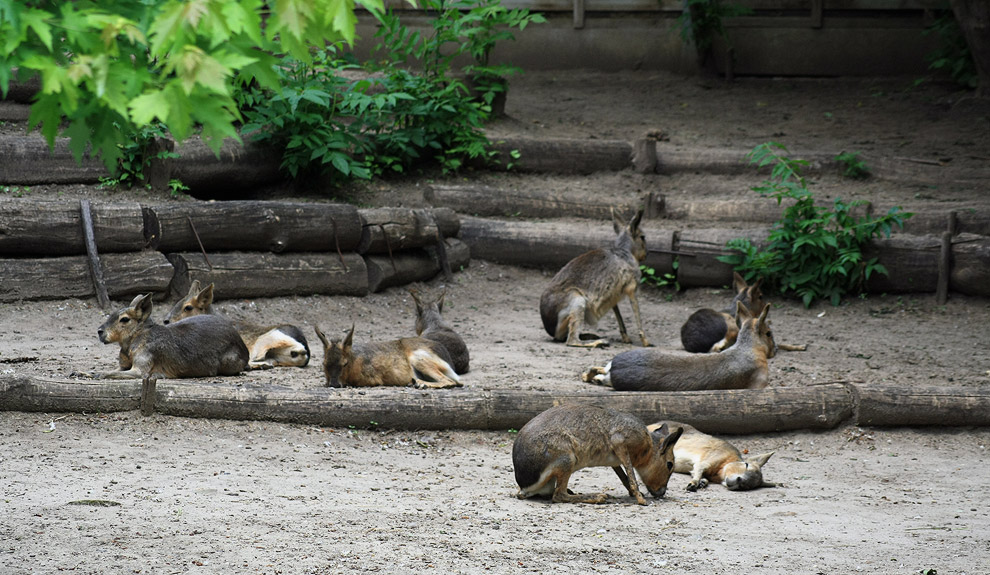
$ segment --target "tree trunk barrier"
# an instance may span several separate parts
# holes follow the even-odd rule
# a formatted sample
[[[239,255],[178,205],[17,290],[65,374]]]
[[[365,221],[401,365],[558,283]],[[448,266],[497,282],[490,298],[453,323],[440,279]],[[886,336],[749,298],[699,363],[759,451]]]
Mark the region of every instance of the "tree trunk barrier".
[[[95,298],[96,294],[91,275],[89,259],[84,255],[47,258],[22,258],[0,259],[0,302],[11,302],[29,299]],[[173,277],[173,267],[162,253],[152,251],[124,253],[106,253],[100,255],[100,264],[108,295],[112,299],[124,299],[140,293],[154,292],[164,296]]]
[[[492,148],[498,152],[498,159],[502,167],[506,167],[511,164],[513,170],[524,172],[587,174],[602,171],[620,171],[632,167],[633,145],[627,141],[613,140],[546,139],[512,138],[503,138],[494,140]],[[518,158],[513,158],[513,152],[518,152]]]
[[[252,252],[231,252],[209,253],[209,261],[199,252],[169,253],[168,258],[175,270],[170,289],[176,294],[186,294],[192,281],[199,280],[202,285],[215,284],[215,292],[224,299],[232,299],[297,295],[340,295],[363,296],[368,293],[368,274],[364,259],[356,253],[304,253],[276,254]]]
[[[648,212],[654,194],[645,194],[636,198],[629,198],[628,194],[609,196],[604,193],[590,200],[585,197],[569,197],[566,192],[531,190],[502,189],[476,184],[449,185],[435,184],[428,187],[424,193],[424,199],[433,206],[444,206],[460,212],[482,217],[510,217],[545,218],[578,217],[606,221],[610,221],[613,208],[619,215],[630,216],[639,208],[644,208]]]
[[[392,207],[358,210],[362,221],[360,239],[355,250],[361,254],[390,254],[403,249],[418,248],[436,244],[442,238],[454,237],[459,233],[460,224],[456,214],[450,208],[430,209],[416,209]]]
[[[551,407],[565,403],[592,404],[630,412],[648,423],[672,419],[692,424],[710,433],[739,434],[762,433],[808,429],[832,429],[846,422],[866,426],[990,426],[990,393],[979,388],[939,386],[905,387],[886,384],[826,384],[801,387],[774,387],[761,390],[735,390],[680,392],[618,392],[602,390],[583,392],[472,389],[440,390],[417,390],[410,388],[325,388],[291,389],[278,386],[237,383],[230,380],[158,380],[153,401],[145,396],[145,404],[152,404],[157,413],[171,416],[241,420],[263,420],[335,427],[376,427],[394,429],[471,429],[498,430],[519,429],[532,417]],[[0,376],[0,411],[50,412],[111,412],[139,410],[143,392],[149,388],[139,380],[120,381],[60,380],[17,374]]]
[[[370,292],[378,292],[389,287],[400,286],[419,281],[428,281],[443,270],[443,264],[439,250],[435,246],[406,250],[390,257],[386,255],[364,255],[368,276],[368,288]],[[469,265],[471,253],[467,244],[456,238],[444,239],[444,250],[451,270],[458,270]]]
[[[12,199],[0,201],[0,256],[7,255],[21,257],[78,255],[87,253],[84,231],[78,202]],[[92,203],[91,210],[96,247],[101,253],[139,251],[145,247],[143,215],[141,206],[136,203]]]

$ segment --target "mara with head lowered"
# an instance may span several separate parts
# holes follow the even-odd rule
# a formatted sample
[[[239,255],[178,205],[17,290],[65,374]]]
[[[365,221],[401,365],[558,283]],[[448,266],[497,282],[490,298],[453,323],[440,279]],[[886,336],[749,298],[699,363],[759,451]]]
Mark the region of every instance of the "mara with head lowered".
[[[691,475],[691,480],[687,486],[687,491],[695,491],[700,488],[705,488],[711,483],[720,483],[730,490],[749,490],[761,487],[775,487],[776,484],[763,480],[762,470],[774,452],[744,457],[736,447],[726,441],[701,432],[689,425],[677,422],[667,421],[648,425],[649,430],[659,429],[665,425],[672,427],[681,427],[684,431],[674,448],[674,472]]]
[[[777,348],[767,318],[770,306],[766,304],[757,318],[741,303],[737,303],[738,336],[734,345],[718,354],[690,354],[652,349],[636,349],[618,354],[605,367],[591,367],[582,374],[582,381],[611,386],[617,391],[680,391],[734,389],[760,389],[766,387],[769,381],[768,359],[774,357]]]
[[[629,298],[643,347],[649,345],[643,329],[637,294],[641,276],[639,264],[647,257],[645,238],[640,229],[643,210],[639,210],[626,224],[613,215],[613,227],[617,235],[613,247],[592,250],[573,259],[560,269],[543,292],[540,302],[540,313],[545,330],[555,341],[565,341],[568,346],[595,347],[609,344],[607,339],[583,339],[581,331],[584,326],[595,326],[600,318],[611,310],[615,313],[623,343],[631,342],[617,304],[624,298]]]
[[[103,374],[104,378],[134,378],[157,377],[175,378],[235,375],[246,369],[249,357],[247,348],[230,322],[218,316],[205,316],[195,317],[169,325],[158,325],[151,320],[152,306],[151,294],[136,296],[129,306],[112,313],[98,329],[99,340],[105,344],[120,343],[120,370]]]
[[[666,425],[651,432],[635,415],[589,405],[564,405],[548,409],[527,422],[520,430],[513,445],[512,456],[515,477],[520,489],[517,497],[550,496],[552,502],[604,503],[607,498],[607,494],[585,495],[572,494],[567,488],[570,476],[580,468],[611,466],[630,495],[641,505],[648,503],[640,492],[636,478],[637,472],[652,497],[663,498],[673,467],[673,449],[682,432],[680,428],[669,429]]]
[[[353,346],[354,325],[351,329],[342,343],[339,339],[328,339],[319,327],[314,328],[324,348],[323,368],[327,387],[358,386],[414,386],[418,388],[445,388],[462,386],[451,364],[450,356],[442,345],[424,338],[416,337]]]
[[[250,358],[249,369],[256,369],[275,367],[305,367],[311,358],[307,340],[299,328],[292,324],[260,325],[244,321],[234,320],[233,324],[249,351]],[[170,310],[163,323],[167,325],[194,316],[215,314],[212,306],[214,295],[214,283],[202,289],[198,280],[193,280],[186,296],[178,301]]]

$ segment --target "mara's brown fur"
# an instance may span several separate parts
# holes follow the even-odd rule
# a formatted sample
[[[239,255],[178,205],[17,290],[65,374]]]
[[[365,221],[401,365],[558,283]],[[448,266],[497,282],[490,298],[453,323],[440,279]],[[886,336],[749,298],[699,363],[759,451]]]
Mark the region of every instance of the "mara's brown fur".
[[[737,303],[741,301],[749,310],[760,310],[765,306],[760,288],[762,279],[758,279],[753,285],[749,285],[739,273],[734,272],[733,284],[735,295],[729,305],[721,311],[706,308],[695,311],[681,327],[681,340],[685,350],[695,353],[719,352],[729,347],[735,342],[738,332],[736,317]]]
[[[469,370],[469,351],[463,339],[441,316],[446,292],[445,288],[438,296],[427,300],[418,290],[410,289],[409,291],[416,305],[417,313],[415,324],[415,331],[418,336],[434,341],[444,346],[452,359],[452,366],[457,374],[466,374]]]
[[[260,325],[244,321],[234,320],[233,324],[247,347],[250,355],[249,369],[262,369],[272,367],[305,367],[310,359],[310,351],[307,340],[299,328],[290,324],[281,324],[273,326]],[[212,306],[214,295],[214,283],[202,289],[198,280],[193,280],[186,296],[178,301],[170,310],[163,323],[167,325],[194,316],[215,314]]]
[[[462,386],[450,363],[449,355],[443,346],[433,341],[420,337],[404,338],[390,341],[353,346],[354,326],[343,341],[336,339],[330,340],[317,326],[315,330],[324,348],[323,368],[327,387],[358,386],[404,386],[413,385],[418,388],[445,388]]]
[[[553,502],[603,503],[607,498],[606,494],[578,495],[569,492],[567,486],[570,476],[580,468],[611,466],[630,494],[640,506],[648,503],[640,492],[636,478],[637,473],[652,496],[662,498],[673,469],[673,449],[683,431],[679,428],[670,429],[665,426],[650,433],[642,421],[630,414],[588,405],[564,405],[551,408],[536,416],[521,428],[513,445],[512,454],[515,477],[520,489],[517,497],[524,498],[539,495],[550,495]]]
[[[617,305],[624,298],[629,298],[643,347],[650,345],[643,330],[637,294],[641,276],[639,265],[647,255],[645,239],[639,227],[644,212],[640,210],[625,224],[613,214],[613,226],[617,236],[613,246],[590,251],[571,260],[557,273],[543,292],[540,303],[540,313],[546,332],[557,341],[565,341],[568,346],[595,347],[609,344],[607,339],[583,340],[581,330],[585,325],[593,326],[610,310],[614,311],[623,342],[631,342]]]
[[[630,391],[678,391],[736,389],[761,389],[768,385],[768,359],[775,356],[776,346],[767,318],[770,306],[766,304],[757,318],[741,303],[737,303],[737,320],[739,324],[739,334],[734,345],[718,354],[689,354],[651,349],[636,349],[618,354],[605,367],[591,367],[582,374],[582,381],[612,386],[615,390]]]
[[[701,432],[689,425],[671,421],[653,423],[647,427],[652,431],[659,429],[664,425],[671,427],[681,427],[684,431],[674,448],[674,472],[691,475],[691,480],[687,486],[687,491],[695,491],[712,483],[722,484],[731,490],[749,490],[761,487],[775,487],[776,484],[763,480],[762,470],[774,452],[744,457],[738,449],[726,441]]]
[[[104,344],[119,343],[121,371],[105,373],[102,377],[116,379],[158,377],[175,378],[235,375],[245,370],[248,362],[247,348],[229,321],[217,316],[194,317],[165,326],[154,323],[151,318],[152,306],[151,294],[136,296],[129,306],[112,313],[98,329],[98,337]]]

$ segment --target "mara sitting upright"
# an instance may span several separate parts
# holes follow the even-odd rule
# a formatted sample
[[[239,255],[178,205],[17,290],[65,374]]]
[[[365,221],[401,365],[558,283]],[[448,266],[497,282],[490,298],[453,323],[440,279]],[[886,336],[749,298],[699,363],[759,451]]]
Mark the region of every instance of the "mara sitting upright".
[[[105,344],[120,343],[120,370],[103,374],[102,377],[115,379],[160,377],[173,378],[204,377],[239,374],[247,368],[249,358],[247,349],[237,332],[227,319],[216,316],[199,316],[169,325],[158,325],[151,319],[152,307],[151,293],[135,297],[129,306],[112,313],[98,329],[99,340]]]
[[[613,214],[613,225],[616,235],[613,247],[595,249],[574,258],[561,268],[543,292],[540,303],[540,314],[547,333],[556,341],[565,341],[568,346],[593,347],[608,345],[608,340],[591,336],[592,340],[583,340],[581,331],[584,326],[595,326],[600,318],[610,310],[615,313],[623,343],[632,343],[617,305],[624,298],[629,298],[643,347],[650,345],[643,330],[637,294],[641,276],[640,264],[647,256],[645,237],[639,229],[644,210],[640,210],[625,224]]]
[[[441,316],[446,292],[446,288],[438,296],[429,300],[425,298],[416,290],[410,289],[409,291],[415,302],[417,310],[415,329],[418,336],[437,342],[444,346],[450,355],[454,369],[457,374],[466,374],[469,370],[469,351],[463,339]]]
[[[733,284],[735,295],[728,307],[721,311],[705,308],[695,311],[682,326],[680,332],[682,344],[687,352],[698,353],[719,352],[731,346],[735,341],[738,334],[738,327],[736,320],[737,302],[741,302],[750,310],[761,310],[764,305],[760,288],[761,280],[757,280],[753,285],[749,285],[738,272],[733,272]]]

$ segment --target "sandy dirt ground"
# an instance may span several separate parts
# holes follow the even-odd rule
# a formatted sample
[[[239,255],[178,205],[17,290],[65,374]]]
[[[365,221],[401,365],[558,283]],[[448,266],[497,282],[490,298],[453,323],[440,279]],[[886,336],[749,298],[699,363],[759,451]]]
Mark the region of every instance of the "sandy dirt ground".
[[[610,469],[587,469],[572,476],[572,490],[609,493],[606,505],[561,505],[517,499],[510,454],[515,430],[455,432],[321,427],[270,423],[188,419],[134,414],[0,413],[0,573],[483,573],[936,573],[990,574],[990,516],[985,495],[990,487],[990,428],[861,428],[847,424],[835,429],[728,437],[750,453],[775,451],[763,475],[780,487],[733,493],[717,485],[696,493],[686,492],[687,476],[674,475],[665,498],[640,507],[628,496]],[[990,204],[986,186],[952,176],[983,167],[990,152],[990,112],[944,85],[911,86],[911,79],[861,80],[741,79],[737,84],[646,73],[532,73],[513,81],[507,118],[493,126],[493,134],[634,139],[646,130],[663,129],[672,145],[745,148],[774,137],[796,150],[835,152],[853,149],[878,157],[948,160],[944,183],[856,182],[825,176],[814,178],[819,189],[923,209]],[[936,305],[933,294],[873,294],[834,306],[775,299],[771,317],[778,342],[809,344],[807,352],[781,353],[770,362],[771,386],[804,386],[827,381],[980,387],[990,386],[990,354],[984,345],[990,323],[990,300],[953,294],[946,306]],[[540,325],[537,299],[554,270],[523,269],[475,260],[450,283],[444,315],[465,338],[473,357],[465,388],[589,390],[577,374],[625,349],[613,318],[603,318],[598,331],[617,343],[603,350],[572,349],[550,341]],[[98,343],[95,330],[105,317],[93,299],[0,304],[0,371],[66,379],[75,371],[106,371],[115,368],[117,349]],[[313,325],[341,335],[355,322],[357,342],[410,335],[416,307],[404,289],[391,289],[362,298],[325,296],[223,301],[221,311],[260,322],[291,321],[302,327],[316,349],[310,367],[246,373],[223,381],[319,388],[324,383]],[[586,190],[617,189],[633,195],[652,188],[692,195],[745,195],[753,177],[647,176],[624,172],[580,177],[468,174],[459,177],[504,185]],[[678,328],[694,308],[723,306],[730,291],[705,288],[674,292],[648,289],[641,296],[646,334],[660,348],[679,349]],[[419,205],[426,179],[380,182],[350,190],[364,204]],[[121,192],[75,188],[62,193],[113,199]],[[38,186],[26,196],[44,197],[53,190]],[[441,289],[437,278],[423,288]]]

